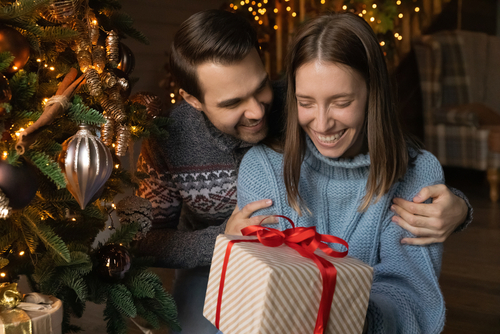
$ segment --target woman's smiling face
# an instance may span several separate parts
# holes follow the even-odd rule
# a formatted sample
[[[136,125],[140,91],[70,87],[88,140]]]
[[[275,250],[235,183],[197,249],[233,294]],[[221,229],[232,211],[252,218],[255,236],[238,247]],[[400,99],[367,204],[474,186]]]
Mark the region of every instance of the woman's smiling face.
[[[345,65],[329,62],[322,62],[318,60],[314,60],[299,67],[296,72],[295,81],[299,124],[310,137],[321,154],[330,158],[353,157],[363,152],[364,132],[365,113],[367,102],[367,88],[366,81],[359,72]]]

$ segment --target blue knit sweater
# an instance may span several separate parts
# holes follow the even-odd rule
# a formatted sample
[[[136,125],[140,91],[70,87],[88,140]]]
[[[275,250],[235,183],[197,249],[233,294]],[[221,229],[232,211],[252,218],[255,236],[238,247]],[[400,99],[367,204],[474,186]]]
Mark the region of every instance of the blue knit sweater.
[[[265,146],[255,146],[245,156],[241,164],[238,179],[238,203],[239,209],[253,201],[268,198],[274,201],[273,207],[258,211],[254,215],[277,214],[288,216],[299,226],[316,226],[319,233],[339,236],[349,243],[349,255],[361,260],[374,268],[374,279],[367,312],[368,332],[381,334],[398,333],[408,334],[417,333],[431,334],[441,332],[444,326],[445,314],[444,301],[438,283],[442,252],[442,243],[425,246],[400,245],[400,240],[410,234],[391,221],[392,214],[390,210],[391,201],[395,196],[410,200],[425,186],[444,183],[443,171],[437,159],[426,150],[418,155],[413,165],[409,167],[403,179],[392,186],[389,192],[378,202],[371,205],[364,214],[356,211],[364,194],[370,165],[370,155],[359,155],[351,159],[332,159],[322,156],[308,137],[307,148],[301,171],[299,190],[312,216],[305,213],[300,217],[288,204],[282,173],[282,155]],[[290,228],[284,220],[280,219],[280,229]]]

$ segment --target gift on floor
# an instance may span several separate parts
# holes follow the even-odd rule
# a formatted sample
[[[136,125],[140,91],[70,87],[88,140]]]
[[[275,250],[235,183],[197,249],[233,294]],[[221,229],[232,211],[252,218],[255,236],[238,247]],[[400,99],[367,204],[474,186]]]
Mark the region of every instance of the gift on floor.
[[[301,248],[292,244],[269,247],[257,242],[256,236],[240,236],[218,235],[215,247],[204,306],[204,316],[225,334],[270,334],[283,333],[292,334],[343,333],[362,333],[364,324],[373,276],[373,269],[359,260],[350,257],[338,258],[325,255],[322,251],[317,250],[315,254],[331,263],[336,270],[336,276],[325,289],[329,291],[334,285],[333,300],[324,295],[323,277],[315,261],[300,254],[295,248]],[[332,307],[325,312],[325,302]],[[293,236],[294,232],[288,233]]]
[[[23,297],[17,290],[17,283],[5,283],[0,285],[0,334],[60,334],[62,331],[63,309],[61,300],[54,297],[35,293],[28,294]]]

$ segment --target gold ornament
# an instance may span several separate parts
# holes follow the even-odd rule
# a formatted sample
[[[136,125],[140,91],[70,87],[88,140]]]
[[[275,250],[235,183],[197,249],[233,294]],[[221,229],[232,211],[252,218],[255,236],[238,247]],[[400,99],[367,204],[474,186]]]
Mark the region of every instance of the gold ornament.
[[[153,118],[160,115],[162,107],[162,103],[160,98],[153,94],[146,92],[140,92],[131,97],[131,101],[138,103],[146,107],[146,112],[149,118]]]
[[[118,34],[114,31],[110,31],[106,39],[106,52],[108,60],[110,64],[113,68],[117,67],[120,61],[119,46],[119,38]]]
[[[105,98],[101,100],[101,105],[104,109],[106,114],[107,115],[111,117],[116,121],[120,123],[124,121],[126,117],[123,102],[119,100],[112,100],[108,98]]]
[[[114,73],[110,72],[103,72],[105,73],[101,74],[101,81],[103,84],[105,88],[110,88],[116,85],[118,81],[118,79]]]
[[[106,51],[104,47],[105,46],[98,45],[93,48],[92,55],[92,56],[94,63],[94,67],[98,72],[99,74],[103,72],[105,68],[106,62]]]
[[[116,135],[117,139],[115,152],[117,156],[124,156],[126,153],[131,135],[130,131],[126,125],[124,124],[120,124],[119,126],[118,124],[116,131]]]
[[[108,146],[111,146],[113,141],[114,131],[115,122],[113,118],[108,115],[104,115],[105,120],[106,118],[106,123],[104,123],[101,127],[101,138],[104,144]]]
[[[84,73],[87,71],[90,66],[92,66],[92,56],[90,52],[86,50],[82,50],[77,54],[77,58],[80,68],[80,70]]]
[[[2,283],[0,286],[0,311],[16,308],[22,300],[22,296],[17,289],[17,283]]]
[[[122,101],[122,98],[120,89],[121,89],[119,85],[116,85],[114,86],[108,90],[108,95],[111,100],[120,101]]]
[[[44,10],[40,13],[43,18],[50,22],[55,23],[62,23],[71,19],[72,19],[75,13],[76,5],[76,1],[72,0],[56,0]]]
[[[9,217],[12,209],[9,205],[9,200],[2,190],[0,188],[0,219],[5,219]]]
[[[88,68],[86,72],[85,71],[85,76],[89,89],[90,95],[94,96],[98,96],[102,94],[102,85],[99,76],[98,71],[93,68]]]

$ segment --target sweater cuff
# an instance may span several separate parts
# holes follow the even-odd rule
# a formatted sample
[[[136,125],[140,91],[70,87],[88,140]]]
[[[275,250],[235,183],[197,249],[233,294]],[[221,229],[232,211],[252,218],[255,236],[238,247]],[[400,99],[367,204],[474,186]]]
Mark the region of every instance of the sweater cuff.
[[[467,216],[466,217],[465,221],[456,228],[454,232],[460,232],[467,228],[469,224],[473,221],[473,208],[469,202],[468,198],[466,197],[464,193],[457,189],[452,187],[448,187],[451,192],[458,197],[464,200],[468,208]]]

